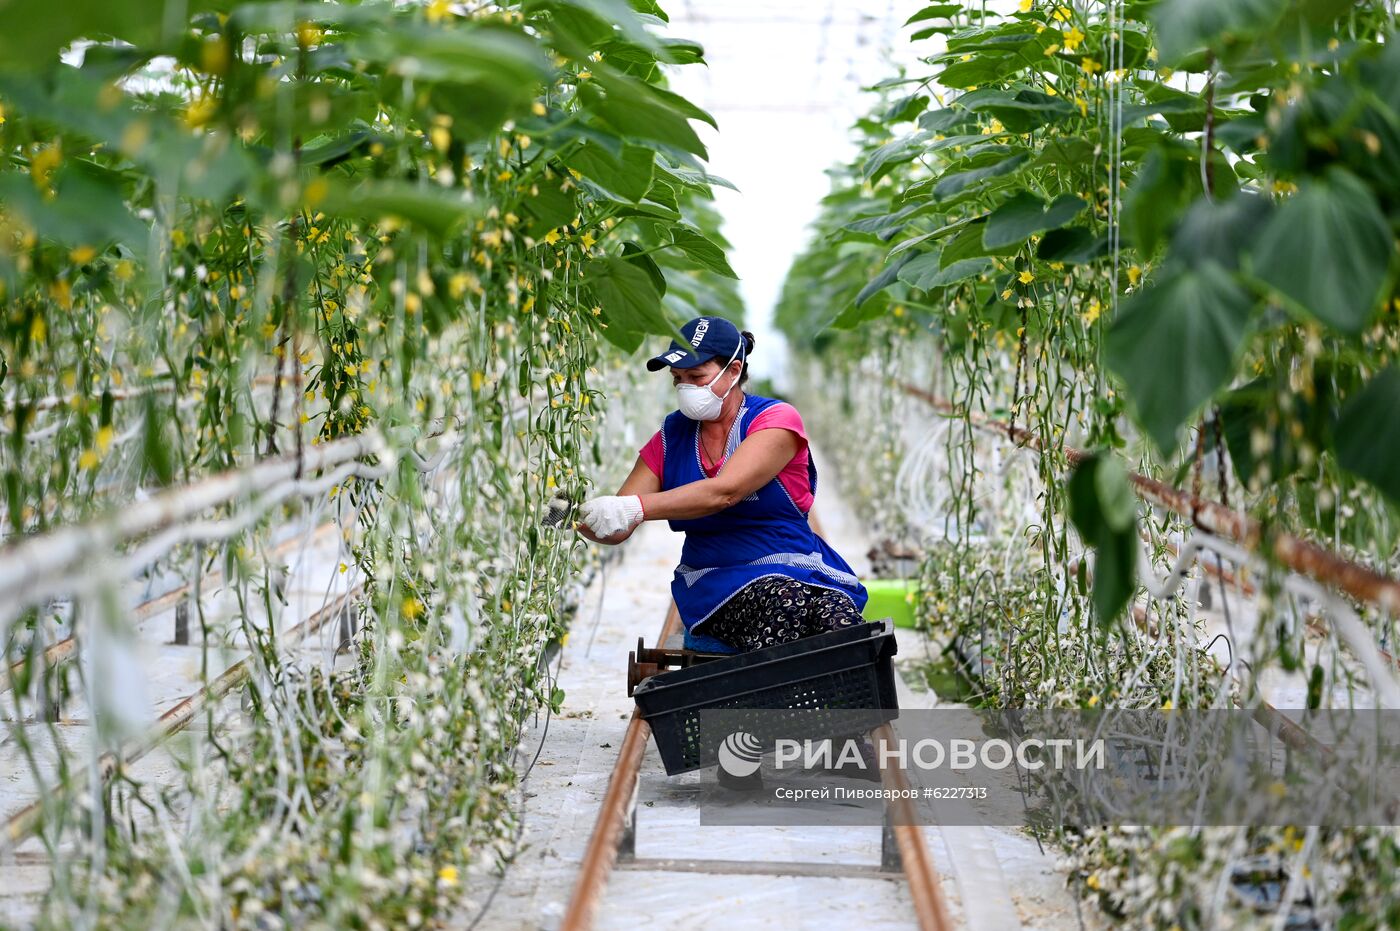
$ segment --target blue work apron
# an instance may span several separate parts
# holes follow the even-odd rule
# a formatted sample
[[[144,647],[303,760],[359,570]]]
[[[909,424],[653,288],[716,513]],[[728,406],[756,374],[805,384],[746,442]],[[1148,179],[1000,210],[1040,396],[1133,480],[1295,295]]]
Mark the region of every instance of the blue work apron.
[[[777,476],[758,490],[727,509],[705,517],[668,521],[672,529],[686,534],[679,567],[675,570],[671,589],[686,631],[685,642],[690,649],[718,652],[736,652],[735,648],[704,633],[704,622],[748,584],[765,577],[789,577],[809,585],[841,592],[851,599],[857,610],[864,608],[868,595],[849,565],[812,528]],[[701,465],[700,424],[677,411],[667,416],[661,429],[664,461],[662,487],[663,491],[708,478]],[[731,456],[746,436],[753,419],[777,400],[746,394],[726,442],[725,457]],[[817,484],[817,469],[809,454],[808,481],[814,496]]]

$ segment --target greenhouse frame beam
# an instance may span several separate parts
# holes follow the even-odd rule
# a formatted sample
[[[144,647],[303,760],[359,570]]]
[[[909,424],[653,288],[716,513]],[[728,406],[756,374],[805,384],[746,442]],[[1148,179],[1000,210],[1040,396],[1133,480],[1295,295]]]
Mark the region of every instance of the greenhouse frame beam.
[[[452,423],[440,418],[429,425],[430,433],[399,436],[397,446],[391,448],[381,433],[371,431],[260,462],[251,467],[235,469],[163,491],[145,500],[128,503],[88,522],[13,541],[0,549],[0,636],[18,611],[47,597],[85,592],[104,580],[104,573],[91,571],[95,561],[137,539],[146,538],[125,561],[139,566],[147,564],[181,542],[222,540],[243,531],[270,507],[292,496],[307,497],[352,477],[373,478],[383,477],[402,459],[424,474],[438,468],[465,440]],[[222,521],[193,521],[204,510],[247,500],[255,505]],[[412,447],[413,439],[442,438],[439,450],[425,458]],[[361,461],[373,455],[381,460],[377,466]],[[303,478],[306,473],[320,473],[316,479]]]

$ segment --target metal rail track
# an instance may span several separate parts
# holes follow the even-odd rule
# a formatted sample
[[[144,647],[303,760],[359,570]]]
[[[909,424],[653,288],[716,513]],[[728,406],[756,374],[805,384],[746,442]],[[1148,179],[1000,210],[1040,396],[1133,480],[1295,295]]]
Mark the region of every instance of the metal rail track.
[[[650,734],[650,727],[633,708],[560,930],[587,931],[593,927],[610,875],[616,869],[777,876],[818,876],[832,878],[877,878],[907,881],[920,931],[950,931],[953,927],[937,872],[911,801],[905,797],[887,802],[881,867],[795,862],[782,863],[634,857],[636,798],[641,766]],[[656,643],[659,649],[681,628],[677,606],[671,602]],[[902,771],[881,770],[886,789],[909,789]],[[893,731],[887,723],[872,731],[876,741],[893,741]]]

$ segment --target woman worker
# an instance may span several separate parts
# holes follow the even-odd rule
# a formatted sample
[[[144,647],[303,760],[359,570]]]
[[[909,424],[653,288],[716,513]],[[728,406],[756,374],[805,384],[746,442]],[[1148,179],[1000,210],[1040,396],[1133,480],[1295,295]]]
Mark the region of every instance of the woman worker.
[[[811,527],[807,519],[818,483],[801,418],[790,404],[744,392],[754,337],[720,317],[698,317],[681,328],[689,345],[676,344],[646,364],[650,372],[670,367],[678,407],[643,448],[631,472],[616,495],[591,498],[581,508],[579,532],[598,543],[620,544],[645,520],[669,520],[671,528],[686,535],[671,587],[685,630],[686,647],[707,652],[749,651],[860,623],[867,593],[848,565]]]

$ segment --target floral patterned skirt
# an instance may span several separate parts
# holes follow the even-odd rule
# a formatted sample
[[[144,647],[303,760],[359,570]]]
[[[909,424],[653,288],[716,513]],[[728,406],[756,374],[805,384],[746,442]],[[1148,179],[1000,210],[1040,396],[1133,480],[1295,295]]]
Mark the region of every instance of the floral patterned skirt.
[[[745,586],[702,624],[697,625],[697,632],[703,632],[746,652],[830,631],[862,624],[864,620],[850,597],[843,592],[805,584],[792,578],[772,576],[758,579]]]

